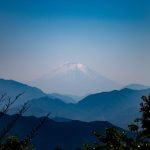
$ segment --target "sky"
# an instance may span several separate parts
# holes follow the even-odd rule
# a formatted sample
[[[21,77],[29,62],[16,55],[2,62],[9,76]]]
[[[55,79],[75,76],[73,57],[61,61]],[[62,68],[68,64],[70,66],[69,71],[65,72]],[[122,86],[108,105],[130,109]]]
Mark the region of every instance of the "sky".
[[[58,66],[67,62],[76,62],[85,64],[102,75],[121,84],[138,83],[150,85],[150,6],[150,0],[12,0],[0,0],[0,78],[12,79],[20,81],[30,81],[45,75]]]

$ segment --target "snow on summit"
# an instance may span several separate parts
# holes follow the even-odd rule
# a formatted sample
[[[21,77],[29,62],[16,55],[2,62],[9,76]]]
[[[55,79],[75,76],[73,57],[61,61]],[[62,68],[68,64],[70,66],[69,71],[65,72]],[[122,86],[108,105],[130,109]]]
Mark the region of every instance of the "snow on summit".
[[[119,87],[118,84],[111,80],[104,77],[91,69],[86,65],[79,63],[72,63],[68,62],[70,63],[66,63],[53,70],[48,74],[36,80],[31,83],[33,86],[37,86],[44,90],[45,91],[51,93],[71,94],[74,95],[85,95],[88,93],[92,93],[106,91],[118,88]]]
[[[89,68],[85,65],[80,63],[66,63],[60,66],[60,67],[55,70],[54,71],[54,72],[58,72],[67,73],[73,71],[80,71],[86,73],[88,73]]]

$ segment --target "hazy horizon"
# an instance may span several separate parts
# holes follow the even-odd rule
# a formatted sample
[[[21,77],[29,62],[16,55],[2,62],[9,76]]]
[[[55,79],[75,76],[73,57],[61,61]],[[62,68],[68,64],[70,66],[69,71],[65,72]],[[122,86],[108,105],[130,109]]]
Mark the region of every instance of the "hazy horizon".
[[[132,83],[138,83],[146,85],[150,85],[150,69],[148,69],[150,64],[150,27],[150,1],[146,0],[125,0],[127,1],[119,0],[104,0],[100,1],[96,0],[92,1],[88,0],[87,1],[79,0],[74,1],[64,0],[58,0],[52,1],[44,0],[21,0],[23,1],[15,0],[0,0],[0,74],[0,78],[12,79],[25,82],[34,80],[46,74],[48,74],[55,68],[67,62],[74,62],[84,64],[101,75],[122,85],[126,85]]]

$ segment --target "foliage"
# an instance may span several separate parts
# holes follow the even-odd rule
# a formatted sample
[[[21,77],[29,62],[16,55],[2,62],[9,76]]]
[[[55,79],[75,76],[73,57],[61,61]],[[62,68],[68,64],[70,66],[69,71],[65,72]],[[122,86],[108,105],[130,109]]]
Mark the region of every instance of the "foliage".
[[[130,135],[129,137],[128,132],[124,131],[114,128],[108,128],[105,130],[105,134],[101,134],[100,132],[96,131],[94,133],[98,140],[93,144],[91,145],[87,144],[81,149],[84,150],[150,150],[150,95],[148,96],[143,96],[142,98],[142,102],[140,105],[141,118],[136,119],[132,124],[128,126],[129,130],[132,134],[132,136]],[[9,131],[10,131],[17,121],[28,108],[29,108],[28,103],[25,103],[20,109],[13,119],[9,122],[5,128],[0,131],[0,150],[33,150],[33,149],[30,145],[30,141],[36,136],[37,132],[41,127],[44,123],[49,114],[41,120],[39,124],[37,126],[33,127],[31,131],[24,139],[20,139],[16,137],[12,136],[8,136]],[[6,115],[10,108],[23,93],[16,96],[14,100],[8,97],[6,97],[6,94],[2,95],[0,98],[1,109],[0,114],[0,119]],[[55,149],[57,149],[62,150],[59,147]]]
[[[19,139],[18,137],[12,136],[8,136],[8,134],[10,131],[14,126],[18,120],[22,115],[23,113],[27,111],[29,107],[28,104],[29,103],[26,103],[22,105],[20,109],[15,115],[13,119],[0,131],[0,150],[33,150],[33,149],[30,145],[31,140],[37,135],[37,131],[39,130],[46,120],[49,115],[49,114],[45,117],[41,119],[39,124],[37,126],[33,127],[30,133],[23,139]],[[13,99],[12,99],[5,94],[3,94],[0,98],[0,104],[1,108],[0,113],[0,119],[5,116],[13,104],[17,101],[20,96],[24,94],[25,93],[22,93],[18,95]]]
[[[127,132],[118,130],[119,129],[113,128],[109,128],[105,130],[105,135],[102,134],[97,131],[94,132],[94,135],[97,137],[98,141],[92,145],[87,145],[89,144],[84,145],[83,150],[150,150],[150,94],[148,97],[144,96],[142,98],[142,102],[140,105],[140,112],[142,113],[141,118],[136,119],[132,124],[128,126],[131,133],[132,131],[133,135],[134,136],[129,136]]]
[[[23,144],[22,141],[20,141],[17,137],[13,136],[9,136],[5,141],[4,143],[1,143],[0,148],[0,150],[33,150],[33,148],[31,146]]]

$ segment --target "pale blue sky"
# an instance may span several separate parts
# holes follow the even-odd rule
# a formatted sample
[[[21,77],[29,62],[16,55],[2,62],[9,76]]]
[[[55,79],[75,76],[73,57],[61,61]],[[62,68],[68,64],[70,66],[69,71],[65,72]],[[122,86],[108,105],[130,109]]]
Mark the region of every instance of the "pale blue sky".
[[[54,68],[68,61],[82,63],[87,65],[92,69],[109,78],[122,84],[135,83],[141,83],[150,85],[150,28],[150,0],[75,0],[77,1],[66,0],[0,0],[0,78],[9,78],[21,81],[26,81],[35,79],[50,72]]]

